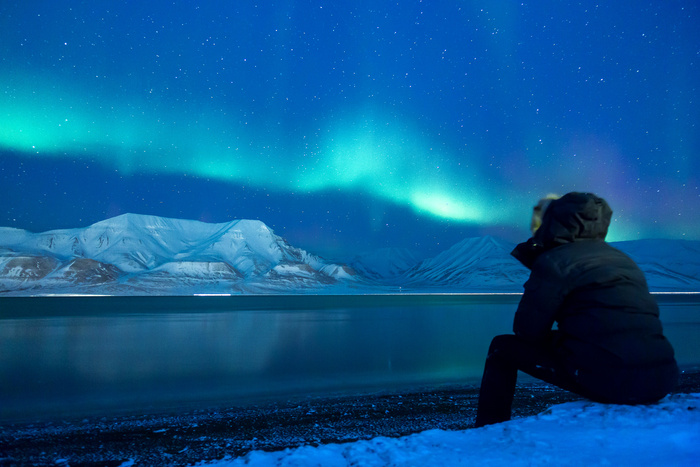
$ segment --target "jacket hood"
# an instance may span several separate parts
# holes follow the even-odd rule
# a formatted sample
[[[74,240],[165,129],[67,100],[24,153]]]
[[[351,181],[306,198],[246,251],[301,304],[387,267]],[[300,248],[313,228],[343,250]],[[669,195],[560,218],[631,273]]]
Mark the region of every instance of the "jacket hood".
[[[613,211],[605,200],[591,193],[585,193],[571,192],[550,203],[546,210],[542,219],[542,224],[528,241],[517,246],[512,254],[526,266],[530,269],[536,257],[543,252],[563,244],[588,240],[604,240],[607,234]]]

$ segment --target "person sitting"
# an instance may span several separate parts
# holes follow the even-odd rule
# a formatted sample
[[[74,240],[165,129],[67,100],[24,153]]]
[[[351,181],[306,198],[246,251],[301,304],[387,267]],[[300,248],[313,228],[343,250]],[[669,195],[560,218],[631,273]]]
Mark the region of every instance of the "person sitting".
[[[658,306],[650,293],[643,273],[632,259],[604,241],[613,212],[605,200],[593,194],[572,192],[558,199],[549,199],[541,205],[541,222],[533,220],[534,235],[513,250],[512,255],[531,270],[514,318],[513,334],[496,336],[491,342],[482,377],[475,427],[510,420],[518,370],[596,402],[622,404],[642,404],[656,402],[671,392],[677,383],[679,372],[671,344],[663,335]]]

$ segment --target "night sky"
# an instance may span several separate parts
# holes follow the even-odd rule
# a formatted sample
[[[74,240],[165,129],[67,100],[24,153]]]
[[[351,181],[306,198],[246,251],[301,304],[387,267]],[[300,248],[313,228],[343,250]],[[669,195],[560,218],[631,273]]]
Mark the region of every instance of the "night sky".
[[[544,194],[589,190],[607,199],[615,210],[609,241],[649,237],[700,239],[700,7],[697,1],[418,1],[106,1],[1,1],[0,7],[0,225],[37,231],[84,226],[127,212],[218,222],[241,218],[260,219],[294,245],[336,260],[384,246],[408,247],[430,255],[470,236],[495,235],[514,242],[527,238],[531,208]]]

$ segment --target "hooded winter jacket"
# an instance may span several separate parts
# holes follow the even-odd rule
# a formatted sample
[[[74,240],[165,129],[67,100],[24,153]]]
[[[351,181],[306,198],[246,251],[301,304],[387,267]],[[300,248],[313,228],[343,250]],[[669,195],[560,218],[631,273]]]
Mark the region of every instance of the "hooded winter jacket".
[[[513,329],[515,334],[527,340],[550,343],[563,361],[571,377],[595,399],[606,402],[625,403],[640,403],[658,400],[670,392],[677,382],[678,370],[672,346],[663,335],[658,306],[649,292],[645,277],[633,260],[604,241],[613,213],[606,201],[590,193],[570,193],[551,203],[544,214],[541,225],[532,238],[516,247],[512,254],[532,271],[524,287],[524,293],[515,315]],[[557,331],[552,331],[553,324],[557,323]]]

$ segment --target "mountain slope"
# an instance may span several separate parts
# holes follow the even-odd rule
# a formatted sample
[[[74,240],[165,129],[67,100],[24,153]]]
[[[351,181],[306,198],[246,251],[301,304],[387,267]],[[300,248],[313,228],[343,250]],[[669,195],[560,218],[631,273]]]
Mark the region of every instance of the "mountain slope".
[[[375,279],[385,280],[399,276],[418,264],[420,260],[411,250],[402,248],[383,248],[378,250],[365,253],[357,256],[349,263],[354,269],[368,277]]]
[[[359,263],[352,262],[354,268],[360,271],[370,270],[370,277],[383,284],[395,286],[400,285],[404,290],[453,292],[522,292],[522,287],[529,275],[529,271],[509,254],[515,245],[493,237],[467,238],[434,257],[425,260],[400,274],[380,275],[381,267],[374,263],[385,261],[384,271],[395,271],[397,266],[403,264],[404,259],[399,251],[395,257],[389,254],[384,257],[378,256],[370,260],[371,269]],[[610,243],[634,259],[645,274],[650,290],[657,292],[668,291],[700,291],[700,241],[663,239],[651,239]]]
[[[636,261],[645,274],[651,290],[656,291],[700,291],[700,241],[689,240],[653,239],[638,240],[612,243],[610,244],[627,254]]]
[[[452,291],[490,291],[517,292],[522,291],[522,285],[527,279],[529,271],[510,255],[514,245],[490,236],[465,239],[433,258],[425,260],[418,265],[405,272],[402,277],[406,284],[415,288],[427,288],[444,287]]]
[[[259,220],[238,220],[218,224],[131,214],[126,214],[79,229],[55,230],[36,234],[16,229],[0,228],[0,291],[30,290],[34,293],[62,291],[71,292],[136,293],[190,293],[198,291],[245,292],[249,287],[259,292],[267,287],[292,290],[325,287],[342,281],[350,283],[355,280],[355,273],[348,266],[331,264],[305,251],[291,246]]]
[[[125,214],[84,228],[56,230],[39,233],[10,228],[0,228],[0,294],[26,295],[55,293],[154,294],[176,295],[198,293],[332,293],[397,292],[397,287],[404,292],[520,292],[530,272],[509,254],[515,245],[490,236],[465,239],[435,257],[420,261],[408,249],[388,248],[357,256],[350,266],[328,262],[306,251],[291,246],[259,220],[238,220],[216,224],[132,214]],[[632,257],[644,272],[652,291],[700,291],[700,241],[676,240],[636,240],[611,244]]]

